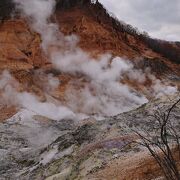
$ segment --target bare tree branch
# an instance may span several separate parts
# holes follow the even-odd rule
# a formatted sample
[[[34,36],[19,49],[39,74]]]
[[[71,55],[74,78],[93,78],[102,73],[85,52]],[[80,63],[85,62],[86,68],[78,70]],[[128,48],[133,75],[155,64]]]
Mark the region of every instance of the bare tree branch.
[[[136,134],[140,137],[141,141],[139,144],[140,144],[148,149],[148,150],[152,156],[156,161],[160,167],[164,175],[167,180],[180,180],[180,175],[177,164],[176,159],[173,154],[174,154],[174,150],[178,150],[179,154],[179,160],[180,158],[180,146],[179,137],[175,127],[174,128],[170,120],[170,117],[173,110],[180,101],[180,99],[174,103],[167,111],[168,112],[163,112],[158,108],[154,115],[150,115],[157,121],[159,129],[155,127],[155,139],[150,133],[145,131],[146,135],[142,135],[142,134],[136,131]],[[175,149],[173,148],[172,147],[173,143],[175,143]]]

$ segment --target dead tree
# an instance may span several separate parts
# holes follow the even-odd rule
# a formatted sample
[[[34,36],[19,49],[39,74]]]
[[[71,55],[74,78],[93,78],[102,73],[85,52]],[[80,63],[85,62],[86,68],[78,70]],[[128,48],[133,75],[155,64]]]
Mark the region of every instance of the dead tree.
[[[145,134],[147,135],[142,135],[142,134],[136,131],[141,140],[140,144],[147,148],[150,153],[152,156],[156,161],[160,167],[164,175],[167,180],[180,180],[180,174],[178,168],[178,164],[177,159],[180,160],[180,148],[179,135],[177,129],[179,130],[179,128],[176,128],[174,124],[173,123],[175,122],[171,122],[171,114],[173,110],[180,101],[180,99],[170,107],[166,112],[162,112],[162,110],[157,110],[153,116],[152,117],[156,120],[157,124],[157,127],[154,127],[155,133],[154,131],[154,135],[151,134],[147,132]],[[175,157],[175,155],[178,151],[178,153],[179,158]]]

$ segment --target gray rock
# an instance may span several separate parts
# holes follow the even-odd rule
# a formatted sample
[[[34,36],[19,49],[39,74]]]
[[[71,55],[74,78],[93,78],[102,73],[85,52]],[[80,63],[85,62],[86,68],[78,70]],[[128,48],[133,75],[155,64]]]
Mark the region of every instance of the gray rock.
[[[108,117],[101,121],[87,122],[80,124],[71,120],[54,121],[40,116],[33,117],[33,119],[27,119],[19,121],[16,117],[12,120],[9,120],[2,124],[0,124],[0,175],[1,179],[6,179],[13,180],[17,179],[28,180],[32,179],[37,180],[45,179],[49,180],[54,179],[82,179],[92,173],[95,172],[104,167],[107,163],[115,158],[120,157],[137,150],[137,146],[131,146],[132,141],[135,137],[133,133],[134,129],[141,131],[145,130],[152,133],[157,123],[151,116],[155,110],[159,109],[163,111],[167,110],[180,96],[177,94],[169,98],[164,97],[150,102],[142,106],[135,110],[125,113],[120,114],[114,117]],[[177,105],[170,117],[176,128],[180,130],[180,105]]]

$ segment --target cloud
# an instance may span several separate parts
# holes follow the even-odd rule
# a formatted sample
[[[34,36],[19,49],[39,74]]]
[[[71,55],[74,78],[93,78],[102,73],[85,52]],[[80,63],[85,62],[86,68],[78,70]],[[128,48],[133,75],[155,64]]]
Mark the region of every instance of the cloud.
[[[178,0],[168,1],[170,0],[154,0],[150,1],[146,0],[110,0],[112,1],[106,0],[100,0],[100,1],[108,10],[116,15],[119,19],[124,21],[134,26],[139,28],[140,30],[144,30],[148,32],[151,36],[168,40],[171,40],[180,41],[180,30],[179,32],[180,26],[179,22],[180,16],[180,1]]]

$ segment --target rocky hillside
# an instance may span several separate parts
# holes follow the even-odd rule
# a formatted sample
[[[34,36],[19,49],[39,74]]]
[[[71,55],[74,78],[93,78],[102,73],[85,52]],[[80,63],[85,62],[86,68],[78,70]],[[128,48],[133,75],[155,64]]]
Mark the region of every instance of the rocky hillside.
[[[150,62],[154,60],[156,64],[161,63],[163,68],[163,64],[167,64],[172,68],[174,68],[172,64],[167,61],[174,63],[179,64],[180,60],[179,47],[174,43],[153,39],[142,33],[137,30],[130,25],[124,23],[111,16],[109,13],[100,3],[92,4],[88,1],[58,1],[56,13],[57,13],[57,19],[60,25],[62,31],[67,34],[76,33],[80,36],[83,42],[80,42],[81,47],[86,49],[89,51],[94,51],[100,53],[109,51],[115,55],[127,57],[131,59],[135,59],[141,57],[150,61]],[[152,70],[159,72],[158,68]]]
[[[162,77],[166,79],[165,81],[169,81],[179,86],[179,78],[180,66],[178,63],[178,55],[177,58],[177,62],[167,58],[164,55],[149,47],[147,43],[135,32],[131,33],[133,29],[131,26],[121,23],[109,15],[100,3],[92,4],[88,1],[58,1],[56,8],[56,13],[53,15],[52,20],[58,23],[61,32],[62,32],[66,35],[76,34],[80,38],[78,45],[85,51],[91,54],[92,57],[96,57],[101,54],[110,53],[114,56],[119,56],[129,60],[138,68],[143,69],[150,68],[155,75],[160,78]],[[60,89],[58,97],[63,96],[63,92],[68,82],[76,77],[69,76],[68,74],[57,73],[57,71],[52,68],[51,63],[48,58],[41,49],[41,37],[29,27],[29,24],[23,19],[17,17],[17,18],[4,21],[0,26],[0,41],[1,45],[0,54],[0,68],[2,72],[5,68],[11,71],[15,77],[22,85],[26,84],[25,90],[41,93],[41,89],[34,79],[37,79],[35,72],[40,69],[53,73],[64,82]],[[3,9],[7,7],[7,14],[13,5],[9,5],[8,0],[2,7]],[[142,87],[135,87],[139,85],[132,82],[128,82],[137,89],[142,89]],[[178,49],[178,45],[172,45],[169,43],[170,48]],[[149,84],[149,80],[145,85]]]
[[[150,179],[161,178],[162,174],[158,167],[146,150],[137,144],[138,139],[133,130],[154,132],[155,121],[151,116],[158,107],[164,112],[175,102],[179,99],[180,77],[180,47],[178,42],[174,43],[150,38],[146,33],[141,33],[136,29],[112,17],[102,5],[98,2],[87,0],[56,0],[55,8],[48,0],[41,13],[45,15],[45,19],[33,6],[33,14],[25,6],[15,5],[12,0],[0,1],[0,139],[0,180],[33,179],[37,180],[44,179],[48,180],[61,179],[105,179],[109,180],[114,179]],[[171,119],[179,130],[178,122],[180,115],[180,108],[178,104],[172,114]],[[34,1],[28,1],[32,6]],[[165,94],[172,94],[169,96],[161,96]],[[44,14],[46,9],[48,13]]]
[[[137,58],[141,57],[150,63],[145,63],[144,62],[145,66],[150,66],[154,72],[160,72],[157,64],[157,69],[153,67],[153,63],[162,65],[163,69],[162,70],[166,71],[168,66],[173,72],[179,73],[179,64],[178,66],[180,60],[179,55],[179,48],[178,43],[174,43],[153,39],[152,39],[146,35],[141,33],[130,25],[124,23],[118,20],[111,16],[105,8],[98,2],[94,4],[89,0],[76,1],[72,0],[65,1],[57,0],[56,11],[55,19],[60,26],[60,30],[67,35],[72,33],[76,34],[80,37],[80,41],[79,45],[84,49],[94,54],[101,54],[107,52],[111,52],[115,56],[127,57],[132,60],[136,60]],[[11,31],[11,36],[17,36],[21,39],[21,34],[25,34],[28,33],[29,28],[25,22],[13,19],[9,22],[1,24],[1,32],[6,31]],[[1,19],[8,19],[14,8],[14,5],[11,0],[7,1],[2,1],[0,5],[2,15],[0,14]],[[26,51],[24,54],[29,57],[34,57],[31,49],[29,49],[29,55]],[[29,34],[29,38],[34,39],[33,34]],[[10,29],[13,25],[16,29]],[[32,45],[36,50],[36,45]],[[18,46],[17,49],[21,51]],[[12,45],[14,43],[12,39]],[[23,42],[20,43],[24,45]]]

